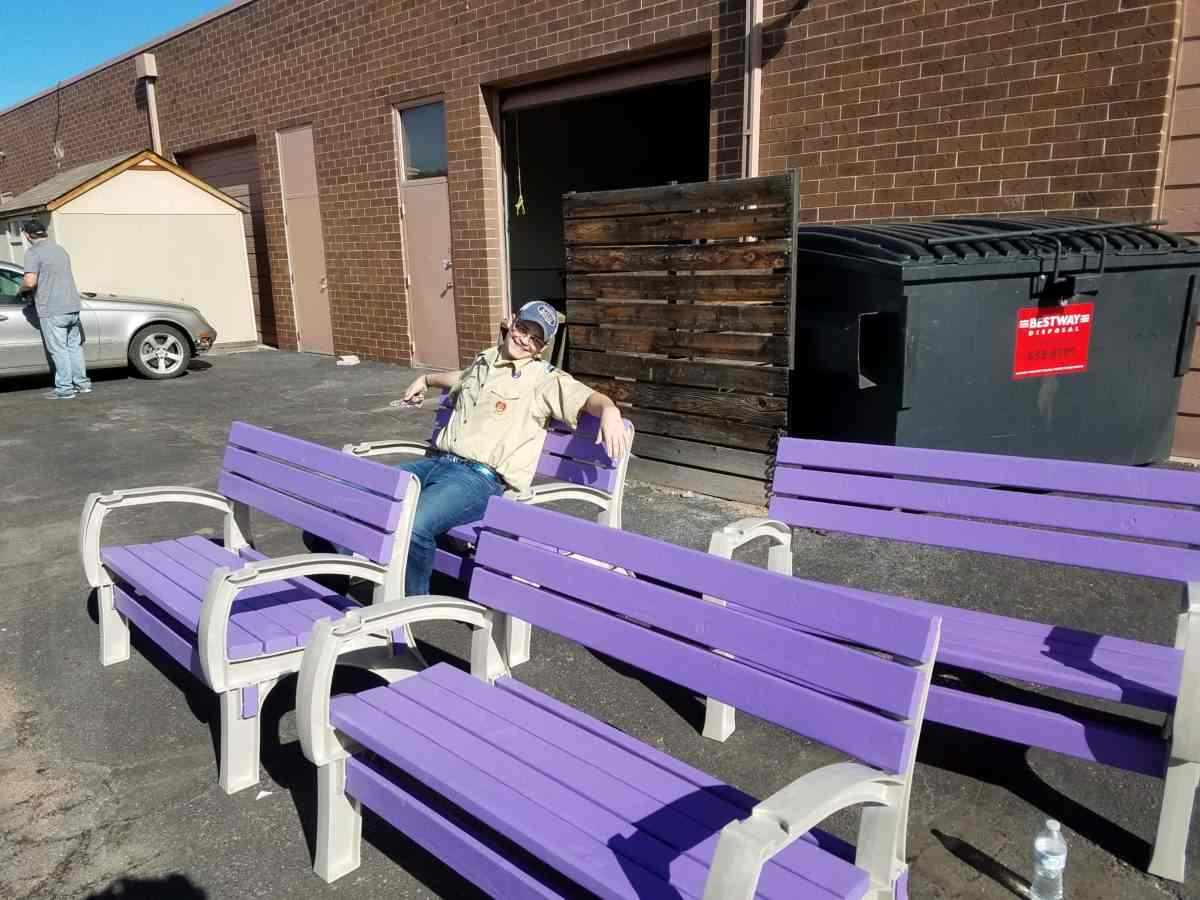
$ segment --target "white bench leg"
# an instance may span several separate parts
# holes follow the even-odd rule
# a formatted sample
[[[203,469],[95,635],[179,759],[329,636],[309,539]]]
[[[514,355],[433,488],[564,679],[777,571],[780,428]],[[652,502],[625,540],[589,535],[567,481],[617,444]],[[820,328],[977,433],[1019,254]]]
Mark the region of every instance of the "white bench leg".
[[[260,735],[260,724],[257,708],[254,716],[243,718],[242,689],[234,689],[220,694],[220,758],[219,785],[229,795],[258,783],[259,779]]]
[[[529,623],[509,616],[504,616],[504,622],[502,626],[503,636],[503,647],[506,663],[510,669],[528,661],[531,654],[531,627]]]
[[[357,869],[360,864],[362,817],[360,804],[345,794],[346,759],[339,759],[318,768],[317,783],[318,805],[317,837],[314,870],[325,882],[331,882]]]
[[[100,631],[100,660],[103,667],[128,660],[130,653],[130,633],[128,624],[124,618],[113,606],[113,584],[100,585],[97,591],[97,600]]]
[[[1185,854],[1197,787],[1200,783],[1200,763],[1171,758],[1168,763],[1157,832],[1149,872],[1159,877],[1178,882],[1184,882],[1185,866]]]
[[[736,725],[736,708],[708,697],[706,701],[706,711],[703,732],[703,736],[712,740],[723,742],[734,732]]]

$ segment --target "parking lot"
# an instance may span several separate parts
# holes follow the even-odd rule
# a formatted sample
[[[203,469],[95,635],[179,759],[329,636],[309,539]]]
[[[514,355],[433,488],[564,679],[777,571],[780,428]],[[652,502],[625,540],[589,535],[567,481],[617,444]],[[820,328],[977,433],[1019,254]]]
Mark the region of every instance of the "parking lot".
[[[213,488],[230,421],[243,420],[336,447],[351,440],[428,436],[433,406],[409,412],[390,407],[413,373],[384,363],[337,368],[329,357],[259,351],[208,356],[175,381],[148,382],[119,371],[97,373],[94,394],[67,402],[46,402],[46,377],[0,381],[0,844],[0,897],[285,898],[413,898],[478,896],[446,865],[367,817],[362,868],[330,887],[310,871],[315,825],[315,776],[295,741],[291,684],[272,694],[264,711],[264,779],[258,787],[227,797],[216,784],[215,696],[145,642],[136,640],[130,661],[101,669],[94,606],[78,560],[79,511],[89,491],[174,483]],[[910,816],[911,896],[916,900],[1023,897],[1033,837],[1047,815],[1062,820],[1070,844],[1067,897],[1109,900],[1160,897],[1200,898],[1200,845],[1193,827],[1189,886],[1173,885],[1142,874],[1158,812],[1159,781],[929,725],[924,731]],[[806,532],[795,539],[796,566],[810,577],[1168,643],[1173,634],[1177,587],[1149,580]],[[516,671],[518,677],[760,797],[834,756],[747,716],[725,745],[701,739],[702,700],[553,636],[535,631],[533,660]],[[634,482],[625,501],[627,529],[703,550],[712,530],[754,509]],[[124,543],[220,527],[214,514],[161,506],[128,511],[106,524],[105,543]],[[422,626],[417,633],[433,659],[465,660],[467,630],[452,626]],[[259,547],[269,553],[300,551],[299,537],[277,523],[254,521]],[[829,829],[853,838],[854,820],[839,816]]]

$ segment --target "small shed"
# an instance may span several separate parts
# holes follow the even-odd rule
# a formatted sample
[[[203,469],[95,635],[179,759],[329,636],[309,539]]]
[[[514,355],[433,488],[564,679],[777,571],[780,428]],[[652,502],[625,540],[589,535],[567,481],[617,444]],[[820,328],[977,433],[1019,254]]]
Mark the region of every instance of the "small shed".
[[[150,150],[142,150],[70,169],[0,204],[0,225],[5,231],[0,257],[21,265],[25,250],[20,223],[34,217],[47,225],[49,235],[69,252],[77,285],[81,292],[108,293],[184,303],[198,308],[216,328],[221,345],[257,340],[242,204]]]

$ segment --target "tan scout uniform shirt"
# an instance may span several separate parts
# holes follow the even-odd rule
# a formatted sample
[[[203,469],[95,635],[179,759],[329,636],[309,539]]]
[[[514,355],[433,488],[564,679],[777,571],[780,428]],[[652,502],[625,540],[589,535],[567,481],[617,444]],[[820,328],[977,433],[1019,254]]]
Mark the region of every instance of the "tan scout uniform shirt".
[[[522,491],[530,487],[543,446],[549,421],[555,418],[574,428],[592,390],[569,375],[538,359],[522,360],[515,364],[502,358],[498,346],[482,353],[463,371],[453,412],[446,426],[439,434],[436,445],[439,450],[484,463],[497,471],[512,488]]]

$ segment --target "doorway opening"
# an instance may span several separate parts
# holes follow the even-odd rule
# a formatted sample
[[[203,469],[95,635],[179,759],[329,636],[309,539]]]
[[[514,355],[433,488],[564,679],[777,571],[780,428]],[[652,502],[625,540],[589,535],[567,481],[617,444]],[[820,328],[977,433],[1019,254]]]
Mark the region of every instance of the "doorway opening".
[[[708,73],[685,80],[513,110],[503,108],[503,158],[506,180],[510,297],[514,309],[530,299],[546,299],[565,313],[564,284],[565,261],[562,207],[563,193],[634,188],[708,180],[711,103]]]

